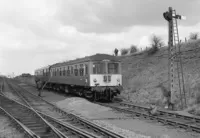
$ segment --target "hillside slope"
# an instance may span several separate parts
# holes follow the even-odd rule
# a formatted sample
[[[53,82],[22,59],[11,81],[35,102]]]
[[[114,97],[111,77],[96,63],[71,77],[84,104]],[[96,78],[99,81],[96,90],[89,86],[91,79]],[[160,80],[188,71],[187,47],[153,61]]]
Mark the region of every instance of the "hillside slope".
[[[160,84],[169,90],[168,87],[168,51],[166,47],[162,47],[158,52],[153,55],[148,55],[146,51],[139,54],[118,57],[121,59],[122,63],[123,82],[124,90],[122,96],[130,101],[142,104],[155,103],[158,105],[163,106],[164,99],[163,92],[158,85]],[[181,49],[182,56],[183,62],[183,67],[185,82],[186,91],[187,99],[187,103],[190,105],[194,104],[195,100],[196,100],[195,95],[198,95],[200,92],[200,63],[199,59],[200,55],[200,40],[194,41],[182,44]],[[180,104],[179,95],[179,91],[176,92],[177,98],[176,102],[179,108]],[[178,87],[178,81],[177,81],[176,87]]]

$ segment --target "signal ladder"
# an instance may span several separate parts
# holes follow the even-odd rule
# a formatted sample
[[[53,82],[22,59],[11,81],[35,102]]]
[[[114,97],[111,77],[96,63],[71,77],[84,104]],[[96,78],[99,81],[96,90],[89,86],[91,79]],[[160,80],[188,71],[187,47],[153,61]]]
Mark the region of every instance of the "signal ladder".
[[[184,104],[186,107],[186,97],[185,90],[184,79],[183,72],[182,61],[180,49],[179,33],[178,32],[177,17],[180,15],[176,15],[176,11],[171,9],[172,15],[172,19],[169,23],[170,28],[168,29],[172,31],[169,31],[169,38],[171,38],[172,39],[168,39],[172,42],[168,42],[171,44],[170,49],[170,60],[171,64],[170,69],[171,67],[170,71],[171,89],[171,93],[172,91],[173,95],[171,95],[171,99],[172,103],[174,99],[175,94],[174,96],[175,88],[174,89],[175,80],[174,82],[175,76],[175,71],[173,63],[176,62],[177,64],[177,73],[178,85],[180,94],[180,98],[182,109]],[[184,103],[183,105],[183,101],[184,99]]]

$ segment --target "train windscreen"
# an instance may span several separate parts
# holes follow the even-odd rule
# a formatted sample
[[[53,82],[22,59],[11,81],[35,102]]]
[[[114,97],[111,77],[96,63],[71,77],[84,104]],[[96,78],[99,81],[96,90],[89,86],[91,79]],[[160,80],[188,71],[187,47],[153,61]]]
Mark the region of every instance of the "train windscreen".
[[[102,62],[98,63],[94,63],[93,66],[93,74],[105,74],[106,72],[106,67],[105,62]]]
[[[119,74],[119,63],[108,63],[108,74]]]

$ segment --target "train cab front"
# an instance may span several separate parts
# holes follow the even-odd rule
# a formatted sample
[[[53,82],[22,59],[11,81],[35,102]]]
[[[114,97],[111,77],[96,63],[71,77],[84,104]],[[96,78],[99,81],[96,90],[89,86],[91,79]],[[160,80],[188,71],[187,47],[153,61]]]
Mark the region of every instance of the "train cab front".
[[[121,63],[116,61],[103,60],[105,61],[97,62],[93,62],[93,71],[91,75],[90,76],[90,85],[92,88],[92,89],[94,96],[94,100],[98,100],[102,99],[110,101],[112,101],[114,97],[121,93],[122,87],[122,82],[121,67]]]

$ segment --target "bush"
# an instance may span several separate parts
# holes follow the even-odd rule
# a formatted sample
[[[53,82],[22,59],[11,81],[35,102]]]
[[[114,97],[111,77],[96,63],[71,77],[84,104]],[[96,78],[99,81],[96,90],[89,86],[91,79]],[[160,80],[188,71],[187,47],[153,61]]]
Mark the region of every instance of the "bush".
[[[195,33],[190,33],[189,39],[190,38],[192,40],[197,40],[199,35],[196,31]]]
[[[127,55],[128,53],[128,49],[124,48],[122,48],[121,51],[121,55]]]
[[[158,48],[164,46],[164,43],[161,37],[154,35],[152,35],[152,37],[150,39],[152,47],[157,47]]]
[[[148,55],[152,55],[156,53],[158,51],[158,47],[156,46],[152,46],[149,50],[148,48],[147,54],[148,52]]]
[[[196,95],[196,103],[199,104],[200,104],[200,95],[199,91]]]
[[[130,53],[134,53],[138,51],[137,46],[133,45],[130,47]]]

